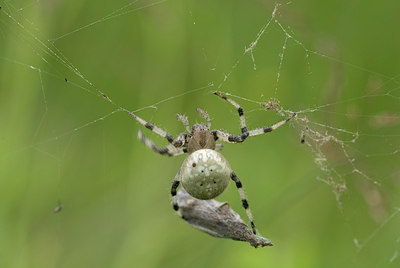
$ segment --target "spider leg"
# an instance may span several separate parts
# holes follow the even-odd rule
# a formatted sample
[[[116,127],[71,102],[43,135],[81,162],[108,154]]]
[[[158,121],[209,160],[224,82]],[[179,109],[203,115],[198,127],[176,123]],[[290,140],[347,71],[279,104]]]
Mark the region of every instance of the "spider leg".
[[[196,111],[198,113],[205,119],[206,119],[208,128],[210,129],[211,127],[211,120],[209,116],[206,112],[199,108],[197,108]]]
[[[219,143],[216,143],[215,145],[215,149],[216,151],[220,151],[223,150],[223,144]]]
[[[180,147],[185,146],[188,142],[189,135],[186,133],[182,133],[178,135],[176,139],[172,142],[172,145],[176,147],[176,148]]]
[[[216,130],[212,131],[212,132],[214,136],[215,140],[219,139],[224,142],[233,143],[240,143],[244,141],[248,136],[255,136],[270,132],[274,130],[283,125],[291,119],[296,116],[296,113],[293,113],[287,118],[271,126],[260,128],[255,129],[253,130],[247,131],[239,136],[234,135],[229,133],[218,130]]]
[[[187,152],[187,148],[183,147],[179,148],[177,148],[171,144],[167,145],[166,147],[160,148],[152,141],[144,136],[139,128],[138,133],[138,137],[144,144],[155,152],[161,154],[161,155],[176,156],[183,154]]]
[[[287,118],[269,127],[260,128],[248,131],[246,125],[246,123],[243,108],[239,104],[222,94],[218,92],[214,92],[214,94],[220,97],[228,102],[234,106],[238,111],[240,119],[240,125],[242,134],[239,136],[234,135],[221,131],[217,130],[213,132],[215,139],[221,139],[221,141],[233,143],[238,143],[242,142],[249,136],[255,136],[270,132],[281,126],[293,118],[296,114],[294,113]]]
[[[246,195],[242,187],[242,183],[241,182],[234,172],[232,170],[231,174],[231,178],[235,183],[240,195],[242,201],[242,205],[245,210],[251,225],[253,233],[256,234],[255,224],[254,223],[252,214],[250,210]]]
[[[190,130],[188,119],[185,115],[177,114],[177,119],[183,123],[187,132],[190,133],[191,133],[191,128]]]
[[[177,211],[179,210],[179,206],[178,205],[176,196],[177,192],[177,189],[180,183],[180,174],[181,170],[180,168],[174,179],[172,183],[171,192],[173,207],[174,210]]]
[[[148,122],[131,112],[129,114],[137,121],[142,125],[148,129],[154,132],[160,136],[167,139],[169,143],[173,143],[174,142],[174,138],[164,130]]]
[[[214,94],[220,97],[228,102],[236,108],[238,112],[240,120],[240,124],[242,135],[247,132],[246,122],[245,120],[244,111],[242,107],[234,101],[224,95],[223,95],[218,92],[214,92]]]

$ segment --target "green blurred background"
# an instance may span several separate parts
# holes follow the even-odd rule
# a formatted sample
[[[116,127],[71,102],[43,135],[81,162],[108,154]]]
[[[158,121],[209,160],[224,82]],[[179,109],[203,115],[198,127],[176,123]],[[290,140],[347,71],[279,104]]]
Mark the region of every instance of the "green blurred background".
[[[399,267],[400,236],[399,81],[400,66],[399,1],[295,1],[279,6],[276,19],[294,39],[289,38],[284,49],[285,35],[278,23],[272,21],[253,50],[254,62],[250,54],[242,55],[271,17],[275,3],[270,1],[95,1],[13,1],[1,1],[0,22],[0,267],[321,267]],[[213,238],[189,226],[173,213],[170,202],[170,184],[185,156],[170,158],[157,155],[142,145],[136,137],[139,126],[129,115],[98,95],[97,90],[78,75],[78,71],[119,106],[132,111],[175,135],[184,130],[175,113],[186,114],[192,124],[201,121],[194,108],[201,107],[211,115],[213,127],[239,133],[237,113],[229,104],[211,94],[217,89],[251,100],[265,102],[275,96],[287,110],[302,111],[295,121],[270,134],[249,139],[243,144],[225,146],[223,153],[243,182],[257,226],[262,235],[271,239],[276,247],[255,249],[245,243]],[[283,118],[271,111],[264,111],[256,103],[234,98],[244,107],[249,129],[271,124]],[[236,189],[232,184],[217,200],[227,201],[245,218]],[[313,131],[345,141],[338,144],[332,138],[323,145]],[[146,130],[145,134],[162,146],[164,140]],[[320,162],[313,150],[319,149],[329,158]],[[353,136],[337,129],[361,134],[353,144]],[[339,197],[337,185],[346,185],[347,189]],[[299,143],[303,132],[309,145]],[[58,213],[52,212],[60,203],[64,208]],[[321,170],[325,163],[328,167],[328,173]]]

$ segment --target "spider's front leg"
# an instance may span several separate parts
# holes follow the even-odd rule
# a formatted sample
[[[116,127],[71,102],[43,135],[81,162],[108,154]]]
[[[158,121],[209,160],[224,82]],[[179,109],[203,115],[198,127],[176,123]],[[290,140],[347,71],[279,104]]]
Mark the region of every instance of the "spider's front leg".
[[[169,134],[164,130],[146,121],[135,114],[131,112],[129,114],[137,121],[142,125],[160,136],[166,139],[170,143],[176,147],[180,147],[185,145],[187,138],[188,134],[184,133],[180,134],[175,140],[172,135]]]
[[[175,140],[170,134],[158,127],[148,122],[136,115],[131,112],[130,115],[137,120],[140,124],[144,126],[148,129],[154,132],[162,137],[167,139],[170,145],[160,148],[153,142],[149,139],[145,137],[139,128],[138,133],[138,137],[144,144],[155,152],[161,154],[161,155],[176,156],[187,152],[187,148],[184,147],[188,142],[189,134],[185,133],[181,133]],[[185,125],[188,124],[187,119],[181,116],[183,118],[178,117]]]
[[[233,143],[240,143],[246,140],[247,137],[251,136],[255,136],[270,132],[276,129],[284,124],[297,115],[294,113],[289,116],[289,117],[273,125],[248,131],[246,124],[243,108],[238,104],[234,101],[218,92],[214,92],[214,94],[220,97],[228,102],[236,108],[239,114],[241,131],[242,134],[238,136],[223,131],[217,130],[212,131],[214,136],[215,140],[219,139],[224,142]]]
[[[148,129],[154,132],[164,138],[168,140],[169,143],[173,143],[174,142],[174,138],[164,130],[146,121],[135,114],[131,112],[130,111],[130,115],[137,121],[142,125]]]
[[[246,132],[248,132],[246,125],[246,119],[245,121],[244,111],[242,107],[237,103],[224,95],[218,92],[214,92],[214,94],[220,97],[228,102],[232,105],[237,109],[239,115],[240,121],[241,132],[243,137],[242,136],[243,141],[246,137],[247,138]]]
[[[287,118],[271,126],[269,126],[261,128],[254,129],[246,132],[239,136],[228,133],[223,131],[217,130],[213,130],[212,133],[214,135],[214,139],[217,140],[219,139],[224,142],[231,143],[240,143],[244,141],[247,137],[251,136],[255,136],[263,134],[268,133],[274,130],[288,122],[291,119],[296,116],[296,113],[294,113]]]
[[[232,171],[230,176],[231,178],[235,183],[240,195],[242,203],[242,205],[245,210],[251,225],[253,233],[256,234],[256,230],[252,214],[250,209],[249,206],[246,195],[242,187],[242,183],[241,182],[235,173]]]
[[[186,147],[182,147],[178,148],[171,144],[168,145],[162,148],[160,148],[152,141],[142,134],[141,130],[139,128],[138,133],[138,137],[140,141],[144,143],[147,147],[151,149],[155,152],[162,155],[175,156],[181,155],[182,154],[187,153],[187,149]]]

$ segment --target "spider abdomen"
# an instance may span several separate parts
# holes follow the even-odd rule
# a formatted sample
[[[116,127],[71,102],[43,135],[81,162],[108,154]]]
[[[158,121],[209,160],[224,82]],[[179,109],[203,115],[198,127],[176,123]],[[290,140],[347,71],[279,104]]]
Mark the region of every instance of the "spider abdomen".
[[[199,199],[206,200],[214,198],[222,193],[228,185],[230,180],[231,169],[226,159],[219,153],[210,149],[201,149],[194,152],[187,157],[183,163],[181,169],[181,179],[182,185],[189,194],[194,197]]]

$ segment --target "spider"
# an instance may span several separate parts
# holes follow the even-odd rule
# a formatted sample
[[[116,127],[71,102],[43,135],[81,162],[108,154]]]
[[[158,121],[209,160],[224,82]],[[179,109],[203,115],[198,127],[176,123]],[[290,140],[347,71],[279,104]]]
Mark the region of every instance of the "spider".
[[[218,92],[213,93],[228,102],[236,108],[239,114],[241,131],[241,135],[233,135],[220,130],[210,130],[211,126],[210,116],[198,107],[196,111],[207,121],[207,125],[203,124],[196,124],[190,129],[187,117],[177,114],[177,119],[184,124],[185,128],[188,133],[181,133],[175,139],[164,130],[144,120],[138,116],[132,113],[129,114],[142,125],[167,140],[170,144],[165,147],[160,148],[154,143],[143,135],[139,128],[138,137],[144,144],[155,152],[162,155],[175,156],[187,153],[189,154],[176,175],[172,183],[171,192],[174,211],[179,211],[176,195],[178,186],[182,183],[183,188],[192,196],[198,199],[205,200],[213,199],[222,193],[227,187],[231,179],[235,182],[237,188],[244,208],[250,223],[253,233],[256,234],[256,230],[252,214],[250,210],[246,195],[242,187],[242,183],[222,154],[215,150],[222,150],[222,144],[216,143],[217,140],[229,143],[239,143],[243,142],[250,136],[255,136],[271,132],[286,123],[297,114],[293,113],[287,118],[273,125],[248,131],[246,125],[243,109],[239,104]]]

